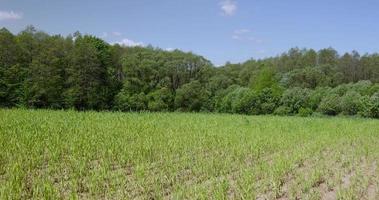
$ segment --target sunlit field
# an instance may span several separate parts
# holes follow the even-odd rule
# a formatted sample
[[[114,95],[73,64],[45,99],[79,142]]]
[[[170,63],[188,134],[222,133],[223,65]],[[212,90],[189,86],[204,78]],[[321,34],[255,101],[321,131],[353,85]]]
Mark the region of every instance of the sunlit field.
[[[379,120],[348,118],[313,118],[211,114],[167,113],[122,113],[33,110],[16,110],[0,110],[0,199],[174,199],[344,199],[378,199],[379,169]]]

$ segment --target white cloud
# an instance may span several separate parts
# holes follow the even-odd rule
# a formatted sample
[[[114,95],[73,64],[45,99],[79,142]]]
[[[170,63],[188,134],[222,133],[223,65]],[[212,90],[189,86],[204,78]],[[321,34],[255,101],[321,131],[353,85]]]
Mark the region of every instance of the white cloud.
[[[111,33],[113,34],[111,35],[117,36],[121,36],[123,34],[121,33],[116,31]]]
[[[0,20],[15,20],[22,19],[23,15],[22,13],[18,13],[13,11],[0,11]]]
[[[260,50],[256,52],[259,54],[265,54],[266,52],[266,50]]]
[[[114,31],[116,32],[103,32],[101,36],[103,38],[107,38],[109,36],[114,36],[118,37],[122,36],[122,33],[120,32]]]
[[[240,36],[235,34],[235,35],[232,36],[232,39],[236,40],[240,40],[242,38]]]
[[[176,49],[174,48],[169,47],[169,48],[164,49],[167,51],[174,51]]]
[[[255,38],[256,37],[248,37],[247,40],[257,43],[261,44],[262,42],[263,44],[263,40]]]
[[[107,38],[108,37],[108,33],[107,32],[103,32],[101,36],[101,38]]]
[[[236,1],[232,0],[222,0],[224,1],[220,2],[221,9],[224,15],[229,16],[230,16],[234,15],[237,10],[237,5]]]
[[[248,29],[236,29],[238,30],[234,30],[232,37],[232,39],[237,40],[241,40],[246,39],[246,34],[250,33],[251,31]]]
[[[248,29],[237,29],[239,30],[235,30],[234,33],[237,34],[242,34],[249,33],[252,31]]]
[[[122,41],[114,42],[115,45],[116,43],[121,45],[124,46],[132,47],[139,46],[145,46],[143,42],[137,42],[127,38],[123,38],[125,39],[120,40]]]
[[[263,43],[263,40],[253,37],[251,33],[252,31],[248,29],[238,29],[233,32],[232,39],[237,40],[244,41],[248,41],[260,44]]]

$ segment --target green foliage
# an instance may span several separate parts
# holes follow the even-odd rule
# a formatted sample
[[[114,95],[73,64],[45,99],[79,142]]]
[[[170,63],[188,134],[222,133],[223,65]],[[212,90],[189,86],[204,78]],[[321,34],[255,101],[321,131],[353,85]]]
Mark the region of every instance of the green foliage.
[[[60,58],[67,56],[64,50],[65,48],[64,40],[59,37],[49,37],[42,41],[40,50],[31,63],[27,81],[25,82],[27,86],[28,90],[28,95],[26,101],[27,105],[31,107],[44,108],[48,107],[53,108],[62,108],[64,105],[64,100],[61,94],[64,92],[65,82],[65,75],[64,71],[68,66],[67,61]],[[46,77],[50,77],[47,80]]]
[[[340,113],[341,112],[341,108],[340,103],[341,97],[337,94],[333,92],[331,92],[325,96],[320,103],[318,110],[324,114],[329,115],[336,115]]]
[[[233,93],[241,88],[240,87],[239,85],[232,85],[226,89],[220,90],[216,93],[214,97],[215,105],[215,110],[219,112],[232,112],[232,103]]]
[[[260,102],[260,106],[258,114],[272,114],[274,111],[279,105],[281,93],[275,88],[266,88],[264,89],[258,93],[258,97]]]
[[[237,86],[233,86],[228,89],[228,93],[224,96],[219,104],[218,103],[217,110],[220,112],[232,113],[249,114],[272,114],[274,110],[275,110],[279,103],[280,95],[270,88],[266,88],[259,92],[250,89]]]
[[[255,80],[254,80],[252,85],[254,90],[258,91],[259,92],[267,88],[271,88],[273,90],[280,90],[278,82],[275,76],[275,73],[273,69],[266,67],[261,70]]]
[[[298,112],[298,116],[305,117],[311,116],[313,113],[312,109],[308,108],[300,108]]]
[[[291,71],[283,76],[282,80],[280,81],[287,87],[294,87],[311,88],[315,88],[318,86],[324,85],[326,81],[325,79],[326,75],[322,72],[320,68],[310,67],[309,67],[302,69],[298,69]]]
[[[378,92],[374,94],[369,98],[366,96],[364,96],[366,97],[361,99],[362,105],[362,111],[360,114],[366,117],[379,118],[379,92]]]
[[[248,88],[238,87],[230,93],[225,97],[224,104],[227,104],[223,107],[229,108],[225,110],[227,110],[227,112],[232,113],[244,113],[244,102],[241,102],[245,95],[246,96],[249,91],[249,89]]]
[[[327,87],[319,87],[314,90],[312,90],[309,99],[309,107],[313,110],[317,110],[318,107],[322,100],[331,90],[331,88]]]
[[[234,110],[235,109],[237,113],[246,114],[259,114],[260,112],[260,100],[258,95],[257,92],[256,92],[252,90],[245,90],[244,92],[239,99],[235,100],[238,102],[234,104],[235,106]]]
[[[7,29],[3,28],[0,31],[0,106],[7,107],[17,106],[17,105],[22,103],[24,94],[23,87],[23,82],[25,78],[26,73],[24,68],[19,62],[19,54],[21,50],[17,42],[17,38],[10,32]]]
[[[289,109],[289,114],[297,114],[300,108],[305,108],[309,107],[309,99],[311,95],[311,91],[309,89],[305,89],[296,87],[287,90],[284,92],[281,98],[281,104]]]
[[[183,111],[200,111],[202,108],[204,103],[208,98],[208,93],[204,88],[199,81],[192,81],[192,82],[185,84],[180,88],[176,91],[175,101],[175,105],[176,109]]]
[[[116,95],[115,100],[115,107],[117,110],[124,111],[142,111],[147,109],[147,98],[145,94],[143,93],[134,94],[130,94],[124,90],[120,90],[122,91],[120,93]]]
[[[148,109],[152,111],[169,111],[173,106],[173,96],[169,89],[167,88],[162,88],[160,89],[148,94]]]
[[[66,93],[67,105],[69,107],[73,107],[80,110],[89,109],[105,109],[106,107],[106,77],[106,66],[102,65],[102,62],[95,44],[86,36],[79,36],[75,41],[74,48],[71,56],[71,62],[68,71],[68,93]]]
[[[144,47],[127,47],[116,44],[111,45],[99,38],[89,35],[82,35],[78,32],[68,36],[52,35],[39,31],[31,25],[16,35],[4,28],[0,29],[0,107],[46,108],[59,109],[139,111],[143,110],[158,111],[211,111],[245,114],[284,114],[293,115],[308,109],[330,115],[344,114],[377,117],[375,94],[379,92],[379,54],[366,54],[362,56],[356,51],[339,56],[336,50],[331,48],[323,49],[317,52],[311,49],[293,48],[279,56],[257,60],[251,59],[245,62],[236,64],[228,63],[220,67],[214,67],[211,62],[201,56],[179,50],[167,51],[150,46]]]
[[[357,92],[353,90],[354,91],[348,91],[345,95],[340,98],[340,106],[343,114],[348,115],[356,115],[362,108],[361,99],[361,95]]]
[[[291,109],[289,107],[283,106],[279,106],[279,107],[275,109],[274,114],[277,115],[283,116],[288,115],[292,114],[291,113]]]
[[[318,56],[318,61],[320,65],[336,65],[338,62],[338,55],[337,51],[331,48],[326,48],[328,49],[323,49],[319,51]]]

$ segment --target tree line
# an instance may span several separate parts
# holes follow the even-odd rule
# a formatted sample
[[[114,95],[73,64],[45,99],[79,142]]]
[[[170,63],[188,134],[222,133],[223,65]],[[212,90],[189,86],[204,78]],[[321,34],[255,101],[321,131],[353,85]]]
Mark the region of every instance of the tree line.
[[[367,54],[361,55],[355,51],[341,55],[334,49],[328,48],[320,50],[292,48],[287,52],[277,56],[263,59],[253,59],[237,64],[226,63],[223,67],[216,67],[204,57],[180,50],[168,51],[150,46],[144,47],[127,47],[116,44],[112,45],[97,37],[89,35],[83,35],[78,32],[68,36],[52,35],[36,30],[33,26],[29,26],[16,35],[4,28],[0,29],[0,107],[9,107],[91,110],[146,111],[220,112],[258,115],[262,114],[295,115],[307,116],[317,113],[329,115],[357,115],[368,117],[379,118],[379,54]]]

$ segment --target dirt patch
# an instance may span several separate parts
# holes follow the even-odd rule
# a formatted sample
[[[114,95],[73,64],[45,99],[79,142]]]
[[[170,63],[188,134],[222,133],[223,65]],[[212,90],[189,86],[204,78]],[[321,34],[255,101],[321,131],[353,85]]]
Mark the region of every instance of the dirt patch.
[[[373,200],[377,199],[376,196],[377,198],[377,194],[378,192],[376,188],[373,184],[370,184],[367,191],[367,196],[368,200]]]
[[[324,200],[335,200],[337,199],[337,195],[336,191],[332,189],[333,190],[329,190],[329,189],[326,183],[322,183],[319,187],[321,194],[321,199]]]
[[[343,189],[345,189],[349,188],[349,187],[351,184],[351,179],[354,175],[353,171],[351,171],[342,178],[342,185],[341,185]]]
[[[377,183],[376,185],[373,179],[376,177],[376,173],[375,175],[377,168],[377,163],[375,160],[372,165],[367,172],[368,172],[368,176],[372,177],[371,178],[367,191],[367,199],[369,200],[373,200],[377,199],[378,190],[377,185]]]

